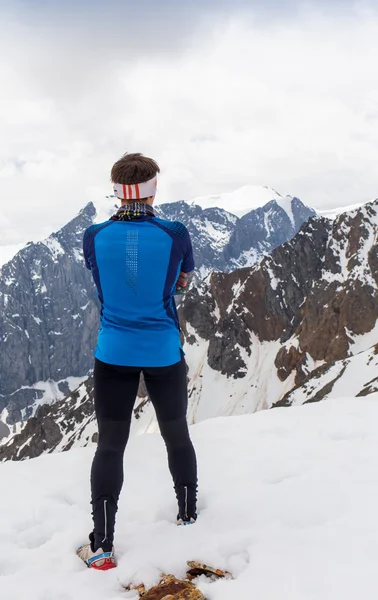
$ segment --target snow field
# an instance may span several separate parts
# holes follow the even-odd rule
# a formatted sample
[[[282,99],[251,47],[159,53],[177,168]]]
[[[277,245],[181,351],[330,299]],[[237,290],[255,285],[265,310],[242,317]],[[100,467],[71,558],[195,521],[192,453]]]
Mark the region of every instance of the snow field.
[[[276,402],[294,386],[294,374],[283,383],[279,380],[274,362],[278,351],[281,346],[281,342],[261,342],[255,333],[250,333],[251,343],[249,356],[245,349],[238,346],[240,355],[246,366],[245,377],[237,379],[227,377],[216,371],[209,366],[207,360],[208,342],[202,339],[194,329],[187,323],[187,331],[196,338],[195,344],[185,344],[186,359],[189,369],[189,407],[188,418],[190,424],[218,416],[238,415],[247,413],[251,413],[271,407]]]
[[[0,597],[9,600],[112,600],[136,597],[121,586],[132,581],[153,584],[162,571],[184,576],[186,560],[197,559],[233,572],[236,580],[211,583],[202,578],[198,585],[209,600],[241,600],[245,598],[302,600],[375,599],[378,582],[378,467],[378,393],[367,398],[331,400],[296,408],[263,411],[257,414],[213,419],[192,426],[192,436],[198,455],[200,486],[198,523],[193,527],[177,528],[174,524],[176,505],[166,461],[164,445],[159,435],[142,435],[131,440],[125,456],[125,478],[117,524],[116,545],[119,567],[113,571],[98,573],[86,569],[75,555],[75,547],[84,542],[91,525],[89,499],[89,471],[94,447],[45,456],[30,461],[1,464],[0,529]]]

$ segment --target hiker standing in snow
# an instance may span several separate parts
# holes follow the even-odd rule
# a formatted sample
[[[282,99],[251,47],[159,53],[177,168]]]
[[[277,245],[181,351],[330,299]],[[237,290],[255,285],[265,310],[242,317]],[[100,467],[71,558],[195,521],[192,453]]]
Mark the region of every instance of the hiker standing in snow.
[[[159,167],[155,161],[140,154],[126,154],[112,167],[111,174],[115,196],[121,200],[121,207],[111,219],[103,223],[90,226],[85,232],[83,245],[86,267],[91,270],[101,304],[101,323],[95,355],[94,380],[94,400],[99,433],[98,444],[91,469],[91,486],[94,529],[89,537],[90,543],[79,548],[77,553],[89,567],[106,570],[115,566],[113,540],[118,499],[123,483],[123,456],[128,439],[133,409],[142,372],[168,452],[168,461],[178,502],[177,524],[195,523],[196,511],[197,471],[195,451],[190,439],[186,417],[187,407],[187,386],[185,362],[180,340],[180,331],[174,295],[184,292],[194,268],[193,254],[189,233],[183,224],[160,219],[155,216],[153,207]]]

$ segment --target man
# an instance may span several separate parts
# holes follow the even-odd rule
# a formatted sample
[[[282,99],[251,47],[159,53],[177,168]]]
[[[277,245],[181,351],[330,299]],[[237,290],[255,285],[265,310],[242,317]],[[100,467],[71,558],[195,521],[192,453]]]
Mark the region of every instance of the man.
[[[185,291],[194,269],[193,253],[189,234],[183,223],[161,220],[155,216],[153,207],[159,167],[155,161],[140,154],[126,154],[114,164],[111,171],[114,193],[121,202],[121,208],[109,221],[89,227],[85,232],[83,245],[86,267],[91,270],[101,304],[101,320],[95,356],[94,377],[94,400],[99,432],[98,445],[91,469],[91,487],[94,528],[89,537],[90,543],[79,548],[77,554],[89,567],[105,570],[116,566],[113,545],[114,528],[119,495],[123,484],[123,457],[129,434],[132,413],[142,372],[168,453],[168,462],[178,502],[177,524],[193,524],[196,520],[197,469],[195,452],[190,439],[186,417],[187,407],[187,386],[185,361],[180,341],[180,331],[174,295]]]

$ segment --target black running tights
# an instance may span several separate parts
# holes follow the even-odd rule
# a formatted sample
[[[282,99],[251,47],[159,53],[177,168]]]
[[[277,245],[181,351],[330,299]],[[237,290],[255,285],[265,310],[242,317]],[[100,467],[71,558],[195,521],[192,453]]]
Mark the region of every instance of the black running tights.
[[[119,496],[123,483],[123,457],[129,434],[132,415],[139,384],[140,373],[143,372],[144,378],[148,393],[155,410],[161,433],[167,447],[169,467],[175,487],[186,486],[196,489],[197,481],[197,469],[195,452],[190,439],[186,417],[187,407],[187,384],[185,360],[182,355],[181,362],[165,367],[153,367],[145,368],[117,366],[104,363],[96,359],[94,371],[94,390],[95,410],[99,429],[98,445],[93,461],[91,473],[91,483],[95,547],[109,547],[113,541],[116,514]]]

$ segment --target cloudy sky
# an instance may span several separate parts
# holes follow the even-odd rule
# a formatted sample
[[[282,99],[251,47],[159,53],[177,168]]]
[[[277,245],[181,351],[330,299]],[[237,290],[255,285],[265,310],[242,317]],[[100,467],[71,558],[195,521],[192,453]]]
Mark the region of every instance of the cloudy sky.
[[[283,193],[295,194],[313,207],[328,208],[366,201],[378,196],[378,17],[377,2],[269,0],[189,0],[185,2],[141,0],[0,0],[0,136],[0,244],[16,243],[46,235],[65,222],[87,202],[110,193],[109,173],[112,163],[126,151],[140,151],[155,158],[162,167],[158,196],[160,202],[234,190],[245,185],[268,185]]]

